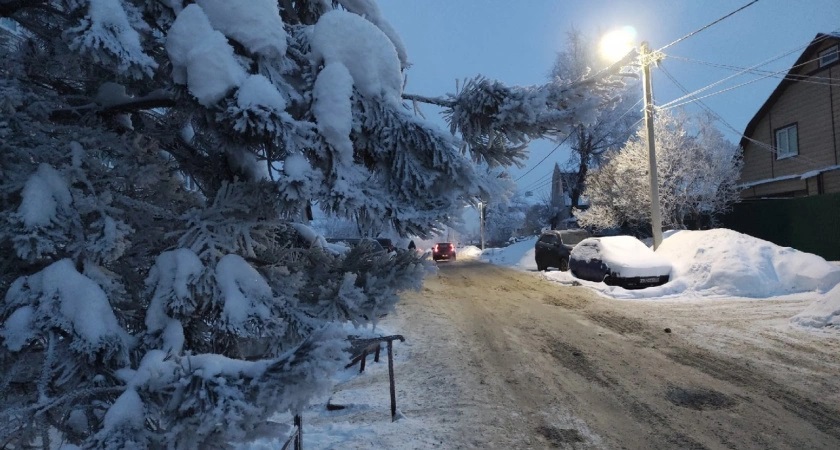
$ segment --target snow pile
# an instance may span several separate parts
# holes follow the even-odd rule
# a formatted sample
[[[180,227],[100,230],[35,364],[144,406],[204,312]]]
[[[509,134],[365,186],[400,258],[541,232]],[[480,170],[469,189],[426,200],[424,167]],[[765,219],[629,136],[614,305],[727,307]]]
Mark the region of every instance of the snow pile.
[[[475,246],[470,245],[457,250],[457,257],[461,259],[477,259],[482,253],[481,249]]]
[[[773,243],[727,229],[716,229],[704,231],[680,231],[664,240],[657,253],[672,261],[674,267],[673,280],[681,280],[687,290],[702,291],[716,295],[762,298],[794,293],[814,291],[825,292],[840,282],[840,268],[832,265],[819,256],[779,246]]]
[[[790,320],[794,325],[811,328],[840,328],[840,266],[827,262],[821,257],[781,246],[727,229],[715,229],[702,231],[679,231],[667,234],[656,254],[667,259],[673,267],[670,281],[665,285],[637,290],[632,290],[576,279],[570,272],[550,271],[543,275],[546,279],[567,284],[579,283],[610,297],[621,299],[690,298],[708,298],[735,297],[761,299],[800,293],[813,293],[818,299],[804,311]],[[526,270],[535,270],[534,247],[536,237],[504,248],[486,249],[479,258],[490,263]],[[638,255],[629,249],[627,254],[621,257],[632,260]]]
[[[840,284],[838,284],[821,299],[814,302],[802,312],[791,319],[792,324],[808,328],[830,328],[840,330]]]
[[[536,270],[536,265],[534,257],[534,247],[538,237],[534,237],[513,244],[504,248],[497,248],[485,249],[481,256],[481,260],[489,262],[498,265],[513,267],[526,270]]]

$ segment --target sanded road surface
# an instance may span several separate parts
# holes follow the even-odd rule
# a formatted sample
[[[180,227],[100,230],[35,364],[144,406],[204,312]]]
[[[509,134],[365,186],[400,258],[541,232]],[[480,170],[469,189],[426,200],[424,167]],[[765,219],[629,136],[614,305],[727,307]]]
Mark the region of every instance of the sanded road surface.
[[[807,300],[740,300],[622,301],[604,298],[587,288],[563,285],[543,279],[536,273],[522,272],[474,261],[440,264],[439,273],[428,278],[422,291],[404,294],[395,317],[388,320],[413,342],[410,359],[413,369],[399,375],[400,409],[409,417],[428,417],[441,448],[775,449],[840,449],[840,339],[835,335],[818,335],[790,328],[787,320],[807,305]],[[400,386],[410,386],[414,395],[408,399]]]

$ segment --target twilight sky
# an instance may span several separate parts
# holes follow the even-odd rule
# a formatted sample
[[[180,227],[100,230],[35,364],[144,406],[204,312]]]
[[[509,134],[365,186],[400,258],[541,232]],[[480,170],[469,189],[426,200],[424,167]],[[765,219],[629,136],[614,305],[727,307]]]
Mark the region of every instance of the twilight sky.
[[[606,0],[569,1],[555,0],[379,0],[380,9],[404,40],[412,66],[408,72],[407,92],[434,96],[455,91],[455,80],[481,75],[513,85],[545,84],[557,51],[564,47],[567,33],[573,26],[592,38],[622,26],[634,26],[640,40],[647,40],[654,50],[708,24],[750,2],[746,0]],[[761,0],[746,9],[666,50],[662,67],[691,92],[736,73],[741,69],[765,62],[758,70],[786,71],[818,32],[840,31],[840,0]],[[713,111],[721,116],[737,133],[721,122],[718,127],[730,140],[737,142],[747,123],[783,77],[784,72],[775,75],[743,74],[704,92],[711,93],[747,82],[751,83],[701,100]],[[561,148],[535,167],[557,144],[540,140],[532,144],[530,157],[525,168],[510,170],[522,190],[533,190],[537,197],[549,191],[547,180],[556,161],[563,165],[568,159],[568,153]],[[684,94],[659,68],[652,72],[655,105],[662,105]],[[426,117],[444,124],[433,107],[423,106]],[[702,111],[695,105],[690,105],[688,112]],[[726,69],[711,65],[725,65],[733,68]]]

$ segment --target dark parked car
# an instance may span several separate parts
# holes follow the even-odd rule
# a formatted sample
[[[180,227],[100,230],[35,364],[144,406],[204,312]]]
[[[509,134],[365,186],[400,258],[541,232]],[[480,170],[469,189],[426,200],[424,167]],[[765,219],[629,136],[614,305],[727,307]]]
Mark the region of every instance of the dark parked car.
[[[550,267],[555,267],[562,271],[567,271],[569,267],[569,260],[570,252],[577,243],[591,235],[584,229],[573,229],[571,230],[548,230],[542,233],[535,245],[535,260],[538,270],[542,271],[546,270]]]
[[[608,237],[594,237],[583,240],[572,250],[569,265],[572,275],[580,279],[620,286],[629,289],[638,289],[661,285],[668,282],[672,268],[670,262],[656,253],[639,240],[631,236],[610,236]]]
[[[445,242],[435,244],[432,250],[433,261],[446,260],[456,260],[456,253],[455,246],[453,243]]]

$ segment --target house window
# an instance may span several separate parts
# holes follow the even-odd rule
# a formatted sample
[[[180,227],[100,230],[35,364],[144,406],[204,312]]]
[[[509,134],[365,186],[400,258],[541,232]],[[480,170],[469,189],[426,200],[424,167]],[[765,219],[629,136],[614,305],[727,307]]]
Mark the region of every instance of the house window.
[[[819,55],[819,64],[820,68],[824,67],[839,60],[840,60],[840,46],[836,45],[820,52]]]
[[[776,130],[775,135],[777,159],[781,159],[797,155],[798,153],[798,138],[797,125],[793,124]]]

